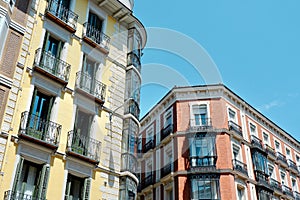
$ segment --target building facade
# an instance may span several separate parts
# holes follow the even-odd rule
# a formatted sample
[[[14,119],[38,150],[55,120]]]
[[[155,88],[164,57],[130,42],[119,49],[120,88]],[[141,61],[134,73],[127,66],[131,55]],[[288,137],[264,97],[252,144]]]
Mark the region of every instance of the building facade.
[[[243,100],[224,85],[218,85],[212,85],[188,87],[175,87],[141,119],[141,129],[138,144],[138,149],[141,153],[138,160],[140,166],[138,170],[141,183],[139,190],[139,200],[186,200],[190,199],[255,200],[300,200],[300,188],[299,183],[300,179],[300,143],[294,138]]]
[[[139,104],[141,77],[141,54],[146,42],[146,32],[142,24],[132,13],[134,0],[11,0],[0,0],[0,23],[1,41],[1,73],[0,92],[4,91],[0,101],[1,121],[1,168],[0,191],[6,199],[66,199],[71,200],[82,199],[136,199],[138,179],[132,169],[136,165],[136,144],[133,140],[139,132]]]

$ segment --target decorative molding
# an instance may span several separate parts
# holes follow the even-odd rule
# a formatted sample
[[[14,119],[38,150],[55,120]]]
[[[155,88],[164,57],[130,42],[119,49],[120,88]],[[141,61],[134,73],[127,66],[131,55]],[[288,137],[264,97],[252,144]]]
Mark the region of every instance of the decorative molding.
[[[23,26],[12,20],[11,20],[9,24],[9,27],[14,30],[23,35],[25,34],[26,30],[27,29]]]
[[[0,75],[0,84],[1,84],[9,88],[11,88],[13,83],[13,80],[1,74]]]

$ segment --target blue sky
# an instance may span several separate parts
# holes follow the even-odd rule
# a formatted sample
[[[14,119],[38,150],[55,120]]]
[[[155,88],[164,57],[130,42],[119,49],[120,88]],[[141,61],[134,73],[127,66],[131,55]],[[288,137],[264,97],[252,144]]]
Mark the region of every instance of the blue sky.
[[[161,43],[165,42],[179,45],[184,47],[188,42],[195,42],[202,46],[213,61],[221,76],[223,83],[270,119],[299,140],[300,136],[300,126],[298,125],[300,118],[300,16],[299,8],[300,0],[253,0],[249,1],[233,0],[192,0],[186,1],[172,0],[153,0],[149,1],[135,0],[134,13],[143,23],[147,27],[155,27],[173,30],[175,34],[184,34],[188,39],[182,40],[175,37],[168,40],[162,39]],[[151,48],[151,44],[144,49],[142,77],[143,81],[141,93],[141,117],[168,92],[173,85],[196,85],[209,83],[185,56],[163,50]],[[156,38],[149,34],[150,43]],[[191,50],[184,53],[198,53]]]

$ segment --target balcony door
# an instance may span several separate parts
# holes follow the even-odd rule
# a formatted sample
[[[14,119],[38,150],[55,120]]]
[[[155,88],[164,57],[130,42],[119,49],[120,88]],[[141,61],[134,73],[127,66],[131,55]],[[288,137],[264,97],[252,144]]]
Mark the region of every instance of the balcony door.
[[[102,30],[102,20],[95,14],[90,12],[88,18],[88,22],[92,27],[101,32]]]
[[[82,178],[69,174],[68,175],[66,186],[65,196],[65,200],[87,200],[89,199],[90,187],[91,182],[89,178]]]
[[[194,119],[194,121],[193,125],[198,126],[206,126],[208,125],[207,120],[207,106],[205,105],[193,105],[192,108],[193,115]]]
[[[59,18],[59,19],[66,20],[68,17],[68,12],[67,12],[69,8],[70,2],[70,0],[51,0],[50,3],[50,9],[52,13],[53,14]]]
[[[46,192],[49,172],[49,167],[46,165],[41,165],[24,160],[24,158],[21,158],[17,166],[13,187],[13,194],[15,198],[13,199],[45,199]]]
[[[89,151],[90,132],[92,123],[93,115],[89,114],[84,112],[79,109],[77,109],[77,112],[75,120],[74,129],[74,134],[73,138],[72,149],[76,152],[83,155],[88,155]]]
[[[83,60],[82,72],[81,81],[81,85],[83,89],[91,94],[94,94],[95,88],[95,82],[96,66],[96,62],[90,60],[85,54]]]
[[[54,100],[54,97],[42,93],[36,89],[35,88],[31,104],[30,112],[28,120],[28,126],[29,134],[39,139],[44,139],[45,134],[48,128],[48,121],[49,121],[52,108]]]

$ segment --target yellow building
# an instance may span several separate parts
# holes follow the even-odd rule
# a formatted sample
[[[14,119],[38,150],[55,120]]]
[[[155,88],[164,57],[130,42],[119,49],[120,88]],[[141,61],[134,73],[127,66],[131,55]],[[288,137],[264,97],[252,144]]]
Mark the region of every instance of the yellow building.
[[[146,42],[146,33],[144,27],[132,12],[133,0],[13,0],[5,1],[1,0],[1,10],[8,8],[4,18],[17,12],[18,4],[26,5],[26,13],[23,17],[24,24],[16,23],[23,34],[21,49],[16,49],[17,55],[14,71],[11,81],[13,86],[0,110],[3,110],[3,120],[1,117],[0,158],[1,167],[0,182],[0,193],[4,194],[4,199],[44,199],[53,200],[64,199],[68,200],[131,199],[136,199],[138,180],[135,175],[136,169],[136,141],[139,125],[139,108],[141,79],[140,72],[141,67],[140,58]]]

